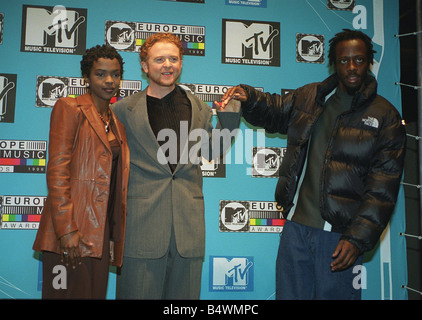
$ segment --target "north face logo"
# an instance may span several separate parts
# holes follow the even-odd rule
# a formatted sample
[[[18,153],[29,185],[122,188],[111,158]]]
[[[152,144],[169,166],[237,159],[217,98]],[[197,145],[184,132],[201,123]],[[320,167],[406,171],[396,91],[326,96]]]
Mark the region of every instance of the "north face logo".
[[[369,117],[365,119],[362,119],[362,120],[364,124],[364,125],[372,127],[377,128],[379,127],[379,123],[378,119],[374,118],[375,117],[371,117],[367,116]]]

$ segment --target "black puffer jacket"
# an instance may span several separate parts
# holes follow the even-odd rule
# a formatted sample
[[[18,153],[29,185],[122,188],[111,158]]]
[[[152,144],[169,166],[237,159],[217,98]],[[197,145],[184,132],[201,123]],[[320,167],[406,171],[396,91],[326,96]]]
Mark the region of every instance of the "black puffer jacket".
[[[377,82],[372,76],[368,76],[364,88],[355,94],[350,111],[341,114],[336,120],[326,153],[324,165],[322,169],[320,192],[320,206],[322,218],[330,223],[335,231],[342,233],[342,239],[349,241],[358,247],[361,252],[370,250],[374,247],[392,215],[395,206],[403,168],[406,137],[399,113],[387,100],[377,94]],[[248,101],[242,103],[243,117],[252,125],[265,128],[266,132],[287,134],[287,150],[280,168],[280,175],[275,194],[276,202],[282,206],[286,215],[293,206],[293,200],[305,162],[308,142],[314,126],[323,109],[327,95],[334,91],[339,83],[335,73],[323,82],[309,84],[283,96],[260,92],[247,85],[240,85],[247,91]]]

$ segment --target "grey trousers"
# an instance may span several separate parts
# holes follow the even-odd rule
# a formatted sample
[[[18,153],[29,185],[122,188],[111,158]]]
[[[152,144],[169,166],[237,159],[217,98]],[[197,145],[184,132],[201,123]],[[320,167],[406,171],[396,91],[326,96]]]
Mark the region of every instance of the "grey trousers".
[[[172,232],[169,248],[165,256],[157,259],[148,259],[124,257],[122,267],[117,275],[116,294],[116,299],[145,299],[156,300],[160,299],[167,300],[176,300],[180,299],[189,300],[199,299],[201,284],[201,278],[203,258],[183,258],[177,251],[174,235]]]

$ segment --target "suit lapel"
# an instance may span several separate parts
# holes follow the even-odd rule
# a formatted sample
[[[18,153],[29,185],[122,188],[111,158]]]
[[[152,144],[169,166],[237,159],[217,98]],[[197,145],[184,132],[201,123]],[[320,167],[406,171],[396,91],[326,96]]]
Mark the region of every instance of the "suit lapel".
[[[90,95],[88,93],[81,96],[76,97],[77,102],[88,121],[91,126],[99,138],[110,152],[111,152],[104,126],[103,122],[100,120],[97,109],[95,107]]]
[[[180,156],[180,160],[174,172],[176,173],[182,166],[190,162],[189,155],[189,151],[197,141],[189,141],[189,135],[192,130],[198,128],[202,128],[202,119],[201,112],[202,106],[194,100],[190,92],[186,90],[186,93],[191,105],[191,126],[188,130],[188,136],[183,138],[186,138],[186,140]],[[181,133],[176,133],[179,134]]]
[[[143,148],[152,160],[153,162],[157,163],[157,155],[162,151],[159,151],[160,146],[152,129],[149,121],[147,107],[147,88],[138,94],[137,100],[130,103],[127,107],[128,111],[127,125],[126,131],[132,133],[134,139],[136,139],[138,145]],[[165,168],[171,174],[170,166],[164,166],[160,165],[160,167]]]

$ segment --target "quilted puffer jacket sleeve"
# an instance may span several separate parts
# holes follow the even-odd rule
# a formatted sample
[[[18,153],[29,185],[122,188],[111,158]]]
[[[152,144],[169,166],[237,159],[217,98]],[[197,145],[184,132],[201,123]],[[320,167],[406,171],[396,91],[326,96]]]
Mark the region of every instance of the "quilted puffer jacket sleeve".
[[[406,139],[406,134],[398,112],[394,112],[393,116],[390,115],[390,122],[385,125],[378,137],[378,147],[371,163],[371,168],[366,179],[364,193],[359,211],[345,232],[343,232],[342,239],[349,241],[356,246],[362,252],[371,250],[377,243],[383,231],[387,225],[394,210],[399,189],[404,163]]]
[[[268,133],[277,133],[286,134],[288,126],[290,115],[295,99],[295,91],[289,93],[284,95],[265,93],[259,91],[250,86],[241,84],[241,86],[247,93],[248,100],[242,103],[242,115],[249,123],[255,126],[264,128]]]

